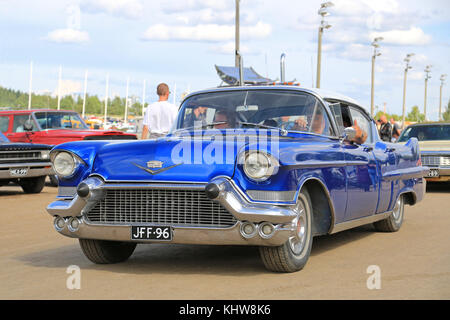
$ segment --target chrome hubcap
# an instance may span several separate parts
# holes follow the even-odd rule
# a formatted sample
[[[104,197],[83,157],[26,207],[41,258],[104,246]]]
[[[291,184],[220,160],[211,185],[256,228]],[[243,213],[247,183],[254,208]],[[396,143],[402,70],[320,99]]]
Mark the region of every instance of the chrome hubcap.
[[[307,235],[308,227],[307,223],[306,210],[300,200],[296,210],[298,214],[296,218],[293,222],[295,224],[296,228],[295,236],[289,238],[289,244],[291,249],[293,253],[297,255],[301,254],[305,246]]]
[[[394,208],[393,213],[394,220],[397,222],[400,220],[402,212],[402,197],[399,197]]]

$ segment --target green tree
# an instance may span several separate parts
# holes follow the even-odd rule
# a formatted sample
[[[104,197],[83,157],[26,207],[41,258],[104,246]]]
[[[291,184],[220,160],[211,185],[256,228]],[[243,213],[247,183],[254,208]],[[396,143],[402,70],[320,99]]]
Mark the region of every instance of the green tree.
[[[445,112],[442,113],[443,120],[446,121],[450,121],[450,99],[449,101],[446,108]]]
[[[418,122],[422,122],[426,119],[425,118],[424,114],[421,114],[418,106],[413,106],[411,110],[412,111],[408,113],[406,117],[406,121]]]

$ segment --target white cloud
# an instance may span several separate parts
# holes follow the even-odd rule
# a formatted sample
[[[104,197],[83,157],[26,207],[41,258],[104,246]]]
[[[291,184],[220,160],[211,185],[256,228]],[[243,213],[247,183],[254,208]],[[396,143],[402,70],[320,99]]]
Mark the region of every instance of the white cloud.
[[[384,38],[383,43],[395,45],[413,45],[422,46],[431,43],[431,36],[425,34],[422,29],[416,27],[412,27],[408,30],[393,30],[382,32],[371,32],[369,35],[370,39],[380,36]]]
[[[45,39],[52,42],[61,43],[84,43],[89,41],[89,35],[87,32],[74,29],[58,29],[53,31],[52,31],[47,35]]]
[[[234,39],[235,33],[235,27],[232,25],[204,24],[200,24],[195,26],[173,26],[158,24],[150,27],[145,31],[141,38],[143,40],[155,40],[168,41],[172,40],[193,41],[203,41],[207,42],[228,41]],[[241,26],[241,37],[248,39],[261,39],[267,37],[271,32],[271,26],[262,22],[258,22],[256,25],[250,26]]]
[[[81,82],[74,81],[70,80],[61,80],[61,87],[60,92],[62,97],[63,96],[69,95],[74,93],[78,93],[82,92],[82,86]],[[53,92],[52,96],[57,96],[58,94],[58,88],[57,86]]]
[[[143,15],[143,5],[140,0],[83,0],[80,5],[82,11],[93,13],[105,13],[113,15],[130,19],[141,18]]]
[[[216,10],[225,10],[229,9],[234,8],[234,1],[228,1],[206,0],[173,0],[169,1],[164,1],[161,5],[161,9],[166,13],[174,13],[190,11],[194,11],[201,10],[205,8],[210,8]]]
[[[231,41],[227,42],[228,43],[214,45],[210,47],[210,52],[231,56],[233,56],[235,51],[235,42]],[[261,54],[261,51],[253,49],[250,49],[248,46],[244,45],[240,45],[240,53],[245,56],[252,55],[256,55]]]

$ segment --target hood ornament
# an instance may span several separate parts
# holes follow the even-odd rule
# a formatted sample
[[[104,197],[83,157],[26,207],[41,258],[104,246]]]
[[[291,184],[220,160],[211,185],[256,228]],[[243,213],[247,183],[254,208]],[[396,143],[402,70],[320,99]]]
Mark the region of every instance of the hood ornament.
[[[176,164],[163,168],[162,167],[164,163],[165,162],[154,160],[150,161],[149,160],[146,164],[148,168],[146,168],[142,166],[135,163],[132,163],[132,164],[141,169],[151,174],[151,175],[155,175],[170,169],[178,166],[182,164],[183,163]],[[156,170],[151,170],[153,169],[158,169]]]

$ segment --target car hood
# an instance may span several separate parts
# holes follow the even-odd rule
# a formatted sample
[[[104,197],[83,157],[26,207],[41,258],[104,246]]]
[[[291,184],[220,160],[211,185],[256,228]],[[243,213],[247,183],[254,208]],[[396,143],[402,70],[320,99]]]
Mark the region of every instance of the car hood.
[[[436,141],[419,141],[419,147],[421,152],[425,152],[440,151],[438,152],[445,151],[449,151],[450,153],[450,140],[438,140]]]
[[[233,176],[236,157],[242,144],[235,141],[215,141],[198,139],[193,141],[181,138],[168,137],[156,140],[143,140],[129,143],[107,144],[98,151],[92,170],[92,174],[98,174],[108,181],[162,181],[193,182],[198,183],[207,182],[218,176]],[[233,152],[225,152],[225,150],[233,150]]]

